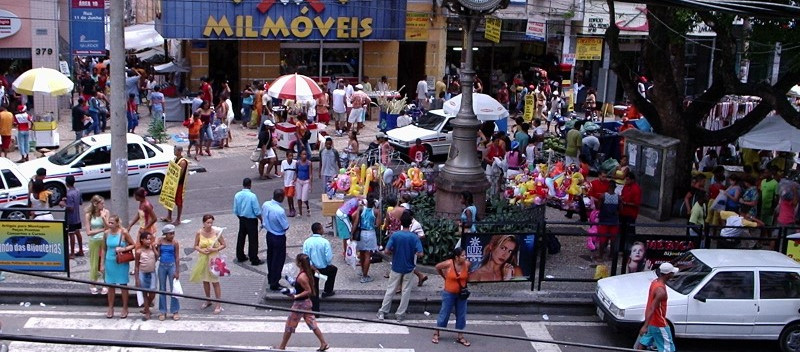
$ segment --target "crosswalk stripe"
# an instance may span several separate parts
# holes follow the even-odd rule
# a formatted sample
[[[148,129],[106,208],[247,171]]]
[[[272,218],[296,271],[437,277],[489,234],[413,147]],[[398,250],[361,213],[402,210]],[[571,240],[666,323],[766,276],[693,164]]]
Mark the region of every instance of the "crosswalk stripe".
[[[241,332],[282,333],[285,329],[285,322],[220,321],[208,320],[186,320],[163,322],[155,320],[145,321],[134,319],[113,319],[55,318],[31,317],[26,322],[23,328],[30,329],[81,330],[150,331],[157,331],[166,329],[173,331],[206,332],[210,331],[221,332]],[[358,332],[362,334],[409,334],[409,328],[402,326],[359,322],[349,323],[327,322],[321,327],[325,333],[347,333]],[[303,322],[298,327],[297,333],[306,333],[311,332]]]
[[[9,344],[9,351],[44,352],[50,352],[54,351],[65,352],[151,352],[155,351],[162,352],[184,352],[176,350],[157,350],[146,348],[113,347],[107,346],[91,346],[71,345],[49,344],[43,344],[27,342],[13,342]],[[328,350],[330,352],[415,352],[414,349],[369,348],[337,348],[333,347]],[[214,346],[216,347],[239,348],[253,350],[260,350],[274,348],[271,346]],[[316,351],[317,347],[289,347],[289,351]]]
[[[546,325],[541,322],[532,323],[528,322],[520,322],[520,325],[527,337],[542,340],[553,340],[552,336],[547,329]],[[559,346],[555,344],[535,342],[530,342],[536,352],[562,352]]]

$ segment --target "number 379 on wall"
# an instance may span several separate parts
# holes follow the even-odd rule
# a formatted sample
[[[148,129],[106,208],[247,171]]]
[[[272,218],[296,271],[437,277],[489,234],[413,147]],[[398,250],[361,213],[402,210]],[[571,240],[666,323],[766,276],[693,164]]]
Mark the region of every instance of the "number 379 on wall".
[[[52,55],[53,53],[53,49],[51,48],[36,48],[35,51],[35,55]]]

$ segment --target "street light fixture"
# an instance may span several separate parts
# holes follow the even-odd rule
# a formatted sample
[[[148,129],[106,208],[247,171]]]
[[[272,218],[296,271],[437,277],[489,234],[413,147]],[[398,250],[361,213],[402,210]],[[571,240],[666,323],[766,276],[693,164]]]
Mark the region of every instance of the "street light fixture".
[[[453,127],[452,141],[447,161],[437,179],[436,206],[438,212],[454,214],[459,212],[461,206],[459,201],[461,192],[467,191],[473,194],[474,203],[478,208],[478,213],[483,213],[485,206],[485,193],[489,185],[485,177],[478,158],[476,143],[478,130],[481,124],[474,112],[472,104],[473,86],[476,74],[473,68],[473,36],[476,28],[481,18],[497,10],[508,6],[509,0],[444,0],[441,5],[459,16],[463,22],[463,28],[462,59],[460,73],[460,83],[462,92],[461,105],[456,117],[451,123]]]

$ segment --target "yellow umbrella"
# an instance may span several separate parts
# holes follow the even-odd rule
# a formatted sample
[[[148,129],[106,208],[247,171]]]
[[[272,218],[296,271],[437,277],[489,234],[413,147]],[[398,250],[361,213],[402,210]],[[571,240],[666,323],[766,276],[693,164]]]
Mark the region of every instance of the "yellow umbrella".
[[[58,96],[66,94],[72,91],[74,84],[67,76],[56,70],[48,68],[35,68],[25,72],[16,79],[12,84],[13,88],[18,92],[23,94],[30,95],[34,93],[40,93],[49,94],[53,96]]]

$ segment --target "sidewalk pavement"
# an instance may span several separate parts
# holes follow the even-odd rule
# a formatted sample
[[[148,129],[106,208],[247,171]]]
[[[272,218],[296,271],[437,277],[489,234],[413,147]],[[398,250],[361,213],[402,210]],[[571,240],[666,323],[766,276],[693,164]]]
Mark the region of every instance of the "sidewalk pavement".
[[[470,312],[503,313],[593,314],[592,296],[595,283],[544,282],[542,291],[533,291],[531,282],[471,284]],[[252,304],[257,303],[286,307],[290,305],[285,296],[266,287],[266,265],[253,266],[248,263],[234,263],[238,219],[231,214],[216,214],[215,226],[226,227],[225,234],[227,248],[222,252],[228,259],[231,276],[221,278],[222,299]],[[370,283],[361,284],[356,269],[347,265],[342,255],[342,242],[330,232],[325,237],[332,243],[335,255],[334,264],[339,268],[335,288],[336,295],[322,299],[322,311],[377,311],[386,289],[387,280],[382,277],[389,272],[389,261],[371,265],[370,274],[376,280]],[[93,296],[84,284],[62,282],[5,273],[6,280],[0,283],[0,303],[11,304],[61,304],[106,305],[106,297],[101,295]],[[547,257],[546,273],[562,277],[592,278],[595,270],[580,256],[587,253],[584,237],[561,238],[563,252]],[[409,312],[414,313],[430,312],[434,314],[438,310],[443,281],[431,266],[419,266],[429,277],[423,286],[417,287],[417,277],[410,275],[414,285]],[[183,226],[179,226],[176,238],[182,243],[181,276],[185,295],[203,296],[202,284],[187,281],[197,254],[191,250],[195,229],[199,228],[201,218],[186,218]],[[311,224],[318,221],[325,225],[331,220],[320,217],[321,205],[319,196],[311,196],[312,216],[290,218],[291,227],[287,237],[287,263],[293,263],[293,258],[301,251],[303,241],[309,236]],[[230,126],[233,137],[229,147],[221,153],[212,148],[212,156],[201,157],[199,161],[191,161],[193,168],[202,169],[204,161],[210,158],[248,157],[257,144],[255,130],[245,129],[238,123]],[[71,277],[88,280],[88,256],[70,260]],[[63,147],[75,138],[70,130],[69,111],[62,111],[59,126]],[[362,151],[372,141],[377,130],[377,121],[368,121],[359,138]],[[186,132],[186,128],[176,122],[169,122],[166,129],[170,136]],[[546,216],[549,221],[563,221],[563,212],[548,207]],[[143,116],[138,131],[145,133],[149,118],[145,108],[139,108]],[[200,302],[183,302],[182,310],[199,311]],[[333,137],[336,148],[340,149],[347,145],[347,137]],[[265,235],[263,231],[259,234],[261,259],[265,259],[266,247],[262,239]],[[316,182],[311,194],[322,194],[322,182]],[[188,145],[172,139],[168,143]],[[66,277],[66,273],[53,273],[54,276]],[[229,310],[236,310],[230,305],[224,305]],[[640,222],[655,222],[641,218]],[[332,132],[333,128],[328,126],[327,132]]]

